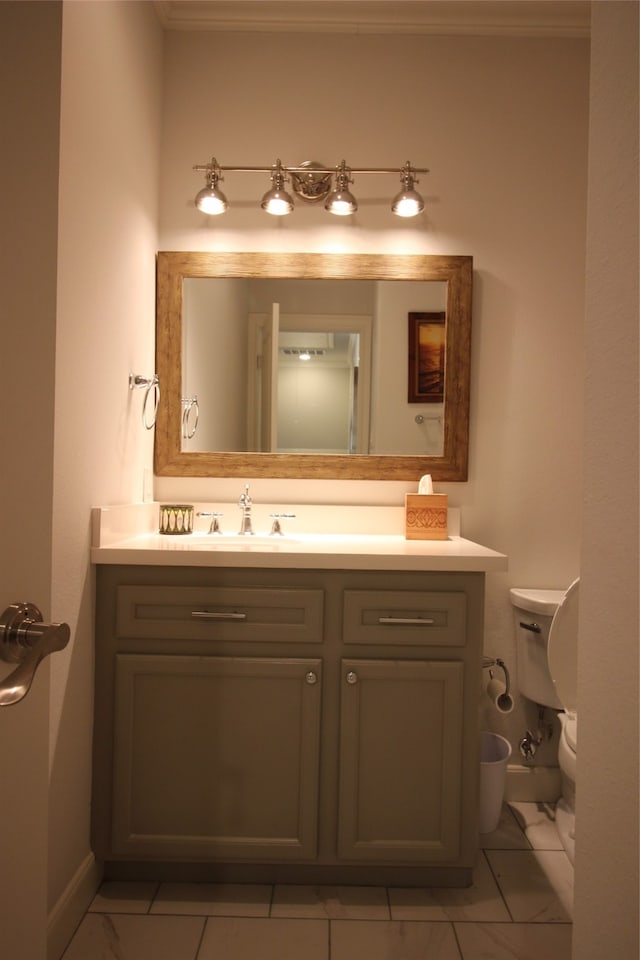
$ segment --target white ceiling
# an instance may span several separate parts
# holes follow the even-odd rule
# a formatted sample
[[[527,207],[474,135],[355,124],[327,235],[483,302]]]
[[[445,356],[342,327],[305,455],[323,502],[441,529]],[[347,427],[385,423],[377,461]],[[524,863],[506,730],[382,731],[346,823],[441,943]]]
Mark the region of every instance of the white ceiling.
[[[326,32],[359,33],[404,33],[439,35],[589,36],[590,0],[154,0],[159,17],[165,29],[180,30]]]

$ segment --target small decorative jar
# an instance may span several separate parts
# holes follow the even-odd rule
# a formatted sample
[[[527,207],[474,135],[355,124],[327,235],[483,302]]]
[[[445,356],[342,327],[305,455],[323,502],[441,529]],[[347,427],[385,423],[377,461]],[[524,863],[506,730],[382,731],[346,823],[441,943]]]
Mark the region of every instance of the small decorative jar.
[[[193,513],[194,509],[193,505],[187,504],[161,504],[159,512],[159,533],[164,534],[175,535],[190,534],[193,530]]]

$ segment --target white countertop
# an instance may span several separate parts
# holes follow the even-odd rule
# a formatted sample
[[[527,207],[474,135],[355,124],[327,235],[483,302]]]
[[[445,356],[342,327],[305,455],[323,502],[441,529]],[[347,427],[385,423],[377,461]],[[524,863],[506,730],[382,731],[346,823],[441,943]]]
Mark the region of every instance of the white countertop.
[[[508,569],[505,555],[456,535],[444,540],[407,540],[403,535],[386,532],[372,534],[355,531],[336,534],[292,532],[282,538],[260,535],[249,537],[207,535],[199,531],[191,535],[163,535],[148,530],[149,520],[155,524],[157,509],[145,504],[135,515],[133,524],[123,512],[132,508],[95,508],[94,513],[94,545],[90,551],[93,564],[218,567],[336,569],[484,572]],[[459,529],[455,517],[449,528]],[[380,524],[376,530],[389,524]]]

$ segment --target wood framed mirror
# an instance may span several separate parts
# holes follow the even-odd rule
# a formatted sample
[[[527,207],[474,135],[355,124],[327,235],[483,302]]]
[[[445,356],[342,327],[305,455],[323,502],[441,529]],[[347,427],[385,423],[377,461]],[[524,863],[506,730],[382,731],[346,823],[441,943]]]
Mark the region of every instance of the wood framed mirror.
[[[158,476],[306,478],[322,479],[415,480],[427,472],[437,481],[466,481],[468,461],[472,272],[471,256],[159,252],[157,265],[156,367],[161,389],[155,432],[155,471]],[[364,280],[385,284],[437,282],[443,287],[445,332],[443,354],[444,402],[441,407],[442,439],[438,453],[288,452],[268,451],[188,449],[183,440],[183,420],[185,336],[185,282],[193,278],[235,279]],[[418,423],[421,419],[408,399],[407,379],[410,372],[409,357],[391,370],[393,402],[401,404],[402,416]],[[249,374],[237,395],[230,389],[214,414],[222,420],[248,402],[247,387]],[[230,359],[228,337],[220,337],[207,361],[212,381]],[[384,317],[401,342],[408,336],[408,312],[397,309]],[[376,383],[376,364],[386,363],[385,356],[374,356],[370,382]],[[376,325],[382,319],[373,313],[374,343]],[[425,309],[419,301],[413,310]]]

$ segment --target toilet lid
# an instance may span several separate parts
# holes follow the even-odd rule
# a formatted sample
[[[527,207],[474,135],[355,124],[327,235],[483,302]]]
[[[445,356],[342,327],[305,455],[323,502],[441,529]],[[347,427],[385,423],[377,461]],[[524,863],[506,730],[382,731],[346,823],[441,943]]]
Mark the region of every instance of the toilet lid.
[[[567,712],[575,715],[577,708],[577,667],[579,577],[569,587],[553,618],[550,628],[547,648],[549,668],[558,697]]]

